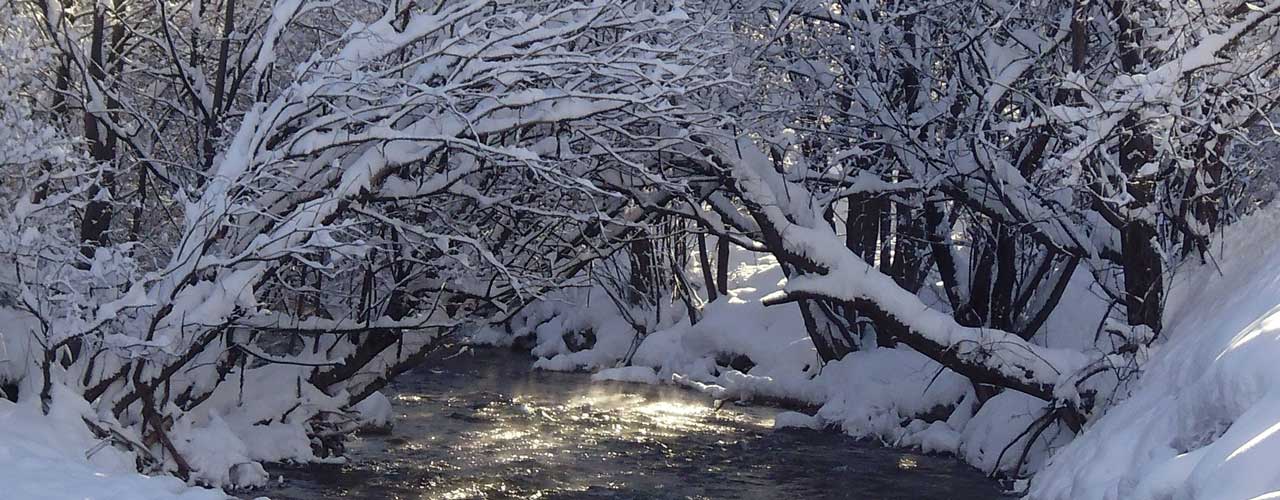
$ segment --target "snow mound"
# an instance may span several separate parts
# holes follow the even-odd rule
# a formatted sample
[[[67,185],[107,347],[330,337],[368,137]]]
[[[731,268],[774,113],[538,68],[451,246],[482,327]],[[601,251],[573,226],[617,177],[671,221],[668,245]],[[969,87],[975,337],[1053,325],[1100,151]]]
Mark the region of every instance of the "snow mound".
[[[245,487],[260,487],[266,484],[268,477],[261,465],[253,461],[249,455],[249,448],[242,439],[227,424],[220,416],[214,414],[207,425],[197,428],[181,429],[175,433],[174,445],[185,458],[196,476],[203,482],[211,484],[224,484]],[[179,423],[188,423],[188,420],[180,420]]]
[[[389,399],[380,392],[375,392],[352,407],[357,413],[362,427],[368,429],[380,432],[389,432],[393,425],[393,408]]]
[[[26,401],[16,404],[0,398],[0,483],[4,490],[2,497],[27,500],[101,499],[106,500],[220,500],[230,498],[220,490],[193,488],[176,478],[165,476],[149,477],[135,472],[132,456],[108,446],[101,446],[81,419],[92,414],[87,404],[71,392],[61,388],[55,388],[55,398],[49,415],[41,414],[38,401]]]
[[[1032,482],[1028,498],[1040,500],[1077,499],[1244,499],[1280,497],[1280,474],[1275,474],[1280,458],[1280,313],[1280,212],[1267,209],[1229,228],[1214,246],[1223,250],[1214,263],[1183,271],[1171,291],[1166,313],[1163,344],[1153,349],[1151,361],[1127,399],[1113,406],[1056,456]]]
[[[915,351],[896,349],[875,349],[851,353],[839,360],[828,363],[816,380],[824,389],[828,399],[816,415],[825,423],[838,425],[851,436],[871,438],[877,437],[888,442],[894,442],[904,438],[907,431],[901,424],[917,416],[936,413],[945,418],[972,389],[967,380]]]
[[[644,366],[629,366],[602,370],[592,375],[591,379],[594,381],[613,381],[655,384],[659,383],[659,378],[652,368]]]
[[[813,429],[821,429],[821,424],[816,417],[803,413],[791,411],[776,414],[774,422],[774,429],[792,428]]]
[[[926,453],[936,453],[955,454],[961,444],[961,435],[954,430],[945,421],[936,421],[930,424],[926,424],[921,420],[916,420],[908,427],[924,427],[920,431],[906,435],[902,440],[896,443],[900,446],[907,446],[919,449]]]
[[[1042,467],[1046,457],[1055,449],[1064,445],[1072,436],[1069,430],[1059,428],[1058,423],[1051,423],[1028,447],[1028,443],[1035,432],[1037,419],[1046,413],[1046,403],[1034,397],[1014,391],[1005,391],[989,399],[965,426],[959,444],[958,454],[967,462],[984,471],[1013,469],[1019,466],[1021,456],[1026,453],[1027,461],[1022,470],[1034,471]]]

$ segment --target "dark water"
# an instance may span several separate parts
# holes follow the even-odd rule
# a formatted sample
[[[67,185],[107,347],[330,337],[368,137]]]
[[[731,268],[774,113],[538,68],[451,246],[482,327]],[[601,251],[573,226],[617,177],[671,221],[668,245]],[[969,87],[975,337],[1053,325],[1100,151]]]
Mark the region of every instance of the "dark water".
[[[717,411],[705,396],[674,387],[615,383],[592,383],[586,375],[529,371],[530,358],[506,351],[481,351],[447,360],[437,360],[400,379],[389,392],[398,418],[391,436],[362,437],[349,444],[350,464],[271,471],[284,477],[283,484],[252,493],[279,500],[327,498],[450,499],[509,498],[552,499],[837,499],[936,499],[959,500],[1000,498],[998,485],[954,459],[922,455],[860,443],[839,433],[770,429],[777,409],[726,404]]]

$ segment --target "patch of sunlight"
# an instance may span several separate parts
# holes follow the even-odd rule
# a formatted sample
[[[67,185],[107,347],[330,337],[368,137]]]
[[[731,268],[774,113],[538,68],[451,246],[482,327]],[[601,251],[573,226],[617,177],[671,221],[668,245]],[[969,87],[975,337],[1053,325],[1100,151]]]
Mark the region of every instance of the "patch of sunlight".
[[[531,433],[527,430],[513,429],[510,428],[506,429],[497,429],[493,432],[484,433],[483,438],[492,441],[506,441],[517,440],[527,436]]]
[[[425,444],[421,443],[413,442],[409,442],[401,446],[403,450],[410,452],[418,452],[434,448],[434,446],[429,446]]]
[[[917,468],[918,464],[917,460],[913,457],[904,455],[899,458],[897,463],[897,467],[902,470],[912,470]]]
[[[1280,305],[1270,311],[1262,318],[1253,322],[1238,334],[1233,339],[1227,351],[1233,350],[1249,342],[1263,333],[1280,331]]]
[[[699,405],[680,402],[659,401],[646,404],[638,409],[641,413],[653,415],[672,415],[686,417],[705,414],[709,408],[703,405]]]
[[[421,498],[438,498],[444,500],[461,500],[471,498],[481,498],[484,496],[482,491],[475,485],[469,485],[463,487],[457,488],[437,494],[433,494]]]
[[[709,413],[710,409],[705,406],[679,402],[663,401],[658,401],[645,404],[636,408],[636,412],[653,424],[662,429],[684,431],[708,430],[713,427],[702,421],[702,417]]]
[[[1247,451],[1258,444],[1265,440],[1273,434],[1280,430],[1280,422],[1277,422],[1242,445],[1231,453],[1227,458],[1228,461],[1232,460],[1236,456]]]
[[[573,408],[587,406],[604,409],[613,409],[631,406],[644,401],[644,398],[638,395],[597,390],[591,390],[584,394],[577,395],[570,400],[567,406]]]
[[[465,441],[456,445],[456,449],[486,455],[500,463],[504,463],[532,457],[531,453],[554,449],[564,446],[563,442],[553,436],[540,432],[536,429],[524,426],[499,425],[494,428],[469,432]]]

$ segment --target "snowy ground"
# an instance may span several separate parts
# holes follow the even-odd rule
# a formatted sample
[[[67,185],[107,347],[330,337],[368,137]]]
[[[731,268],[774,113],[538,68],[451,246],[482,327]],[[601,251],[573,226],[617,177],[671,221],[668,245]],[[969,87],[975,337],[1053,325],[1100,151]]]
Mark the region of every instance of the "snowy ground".
[[[1166,316],[1167,332],[1129,398],[1111,407],[1107,414],[1057,454],[1032,484],[1032,499],[1280,499],[1280,434],[1280,328],[1280,213],[1270,209],[1228,229],[1215,262],[1185,270],[1171,291]]]
[[[89,412],[88,405],[68,391],[59,391],[49,415],[42,415],[38,402],[13,403],[0,398],[0,484],[4,490],[0,497],[27,500],[150,500],[171,499],[194,500],[220,500],[229,497],[219,490],[188,487],[183,481],[172,477],[149,477],[134,472],[133,457],[108,446],[101,446],[81,421],[81,417]]]
[[[198,487],[171,476],[148,476],[135,472],[136,456],[95,437],[84,420],[97,421],[88,404],[71,391],[55,387],[55,397],[48,416],[41,413],[39,400],[24,400],[16,404],[0,397],[0,499],[43,500],[212,500],[233,499],[222,490]],[[268,478],[260,463],[270,461],[324,461],[313,456],[305,435],[297,435],[296,427],[284,425],[252,425],[244,423],[247,414],[229,412],[225,418],[213,410],[198,427],[190,420],[180,420],[172,430],[174,445],[182,451],[193,471],[193,478],[203,484],[222,484],[240,486],[262,486]],[[366,426],[385,427],[391,425],[392,409],[389,400],[378,392],[355,407]]]

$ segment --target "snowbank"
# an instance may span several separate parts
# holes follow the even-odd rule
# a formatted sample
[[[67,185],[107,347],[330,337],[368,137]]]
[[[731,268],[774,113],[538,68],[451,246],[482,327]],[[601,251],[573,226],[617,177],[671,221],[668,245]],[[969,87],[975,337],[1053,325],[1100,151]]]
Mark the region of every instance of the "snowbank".
[[[775,427],[835,428],[853,436],[935,453],[956,454],[984,467],[993,467],[1006,447],[1010,449],[999,462],[1005,470],[1014,466],[1029,438],[1018,434],[1034,421],[1043,405],[1032,405],[1033,397],[1001,394],[974,416],[976,397],[968,380],[910,349],[868,349],[822,366],[796,306],[764,307],[760,299],[786,284],[776,260],[767,255],[743,256],[735,253],[729,294],[703,307],[701,320],[691,325],[680,306],[667,307],[663,318],[649,318],[648,333],[635,351],[631,366],[617,367],[631,346],[634,332],[601,290],[580,290],[571,295],[533,305],[513,325],[514,336],[527,338],[537,356],[536,369],[595,372],[592,379],[681,384],[719,399],[782,401],[818,409],[813,415],[789,411],[776,417]],[[1028,452],[1029,462],[1038,467],[1065,438],[1056,429],[1042,434]],[[513,336],[486,329],[472,338],[473,343],[513,345]],[[1078,300],[1081,308],[1094,306],[1085,295]],[[581,342],[591,336],[595,343]]]
[[[1067,443],[1072,437],[1070,431],[1059,428],[1057,423],[1050,424],[1037,440],[1027,449],[1033,423],[1044,413],[1045,401],[1014,391],[1005,391],[989,399],[963,428],[958,455],[970,464],[984,471],[1012,469],[1019,466],[1021,455],[1026,452],[1027,461],[1022,470],[1035,471],[1040,469],[1051,452]]]
[[[828,364],[814,382],[823,388],[826,401],[816,415],[825,423],[837,425],[853,436],[876,437],[888,443],[896,443],[918,430],[902,426],[916,417],[936,413],[945,419],[973,391],[966,379],[942,367],[925,356],[908,350],[885,349],[855,352]],[[953,448],[938,451],[955,452]]]
[[[345,405],[347,398],[345,392],[330,397],[312,385],[299,382],[308,376],[308,367],[273,364],[251,369],[243,374],[237,369],[228,376],[228,382],[219,386],[207,400],[178,418],[171,433],[174,444],[187,460],[192,469],[192,478],[199,483],[240,488],[262,487],[270,479],[261,462],[320,462],[329,460],[315,455],[308,432],[313,418],[322,413],[336,415]],[[285,386],[293,389],[281,395],[279,381],[290,381]],[[358,421],[350,423],[354,427],[364,424]],[[377,408],[365,408],[371,412]]]
[[[109,446],[101,446],[80,419],[91,414],[88,404],[67,390],[55,390],[55,400],[49,415],[42,415],[38,401],[25,401],[19,405],[0,398],[0,483],[4,498],[35,500],[101,499],[106,500],[218,500],[230,498],[221,491],[189,487],[179,479],[165,476],[150,477],[134,472],[133,457]]]
[[[1035,478],[1028,498],[1051,500],[1064,499],[1246,499],[1280,497],[1280,474],[1276,474],[1280,454],[1280,340],[1280,213],[1269,209],[1235,225],[1214,246],[1222,250],[1215,262],[1184,270],[1172,288],[1166,312],[1164,338],[1128,398],[1110,408],[1107,413],[1053,457],[1049,465]]]
[[[38,398],[23,398],[18,404],[0,398],[0,483],[5,489],[0,498],[31,499],[229,499],[221,490],[195,488],[172,476],[148,477],[135,472],[135,457],[95,437],[83,420],[99,421],[90,406],[70,390],[55,385],[54,402],[49,415],[42,415]],[[335,413],[346,401],[345,393],[330,397],[302,383],[303,393],[283,395],[271,392],[280,385],[257,383],[262,380],[306,376],[299,366],[273,365],[249,371],[249,381],[240,388],[238,371],[205,402],[174,420],[167,434],[191,470],[193,483],[242,488],[262,487],[270,479],[261,463],[287,461],[302,462],[335,461],[315,456],[307,430],[312,418],[320,412]],[[376,393],[354,408],[358,426],[390,426],[391,406],[384,396]],[[22,394],[37,394],[37,390],[27,389]],[[128,438],[136,443],[142,441],[137,435]]]
[[[183,499],[198,500],[231,498],[220,490],[193,487],[172,476],[149,477],[135,472],[135,457],[95,437],[83,420],[98,421],[90,406],[71,391],[56,385],[50,414],[42,415],[38,398],[24,398],[19,404],[0,398],[0,483],[4,488],[0,498],[31,499],[105,499],[118,500]],[[313,389],[299,397],[273,395],[269,384],[247,383],[241,393],[238,383],[226,384],[200,406],[176,419],[167,433],[191,470],[191,478],[196,483],[240,487],[260,487],[269,479],[261,463],[285,461],[308,462],[337,460],[315,457],[307,431],[308,421],[320,411],[333,412],[347,400],[345,394],[331,397]],[[356,426],[389,427],[393,413],[389,400],[377,392],[355,406]],[[304,376],[298,367],[276,365],[250,371],[250,379]],[[290,413],[272,405],[299,405]],[[268,418],[279,414],[290,415],[283,421]],[[241,404],[246,399],[258,402],[252,405]],[[136,435],[128,437],[135,442],[140,441]]]

